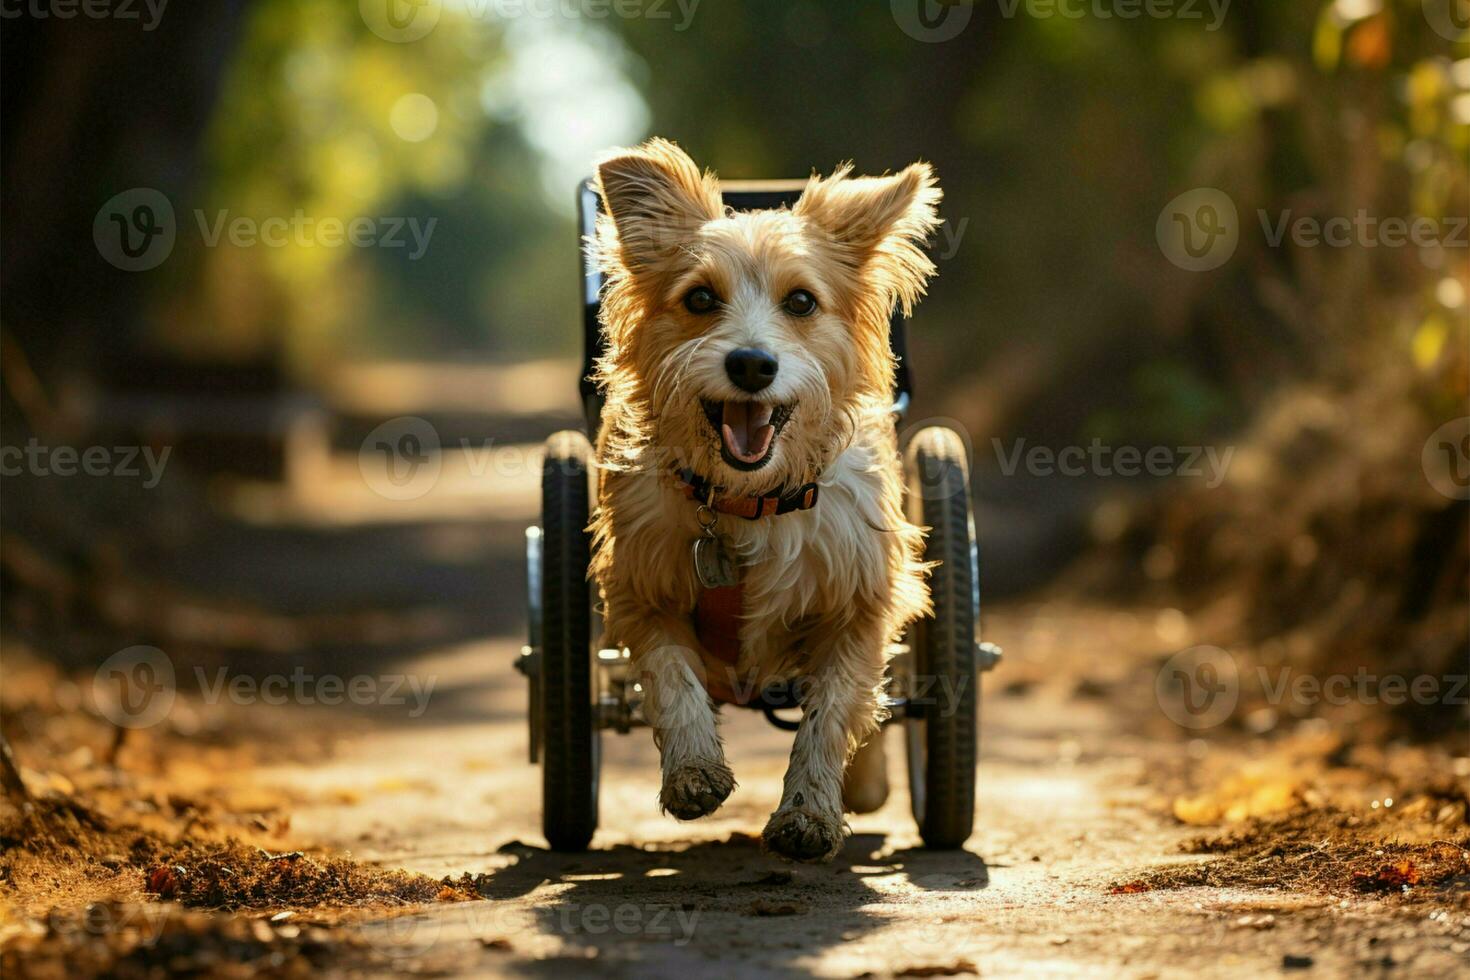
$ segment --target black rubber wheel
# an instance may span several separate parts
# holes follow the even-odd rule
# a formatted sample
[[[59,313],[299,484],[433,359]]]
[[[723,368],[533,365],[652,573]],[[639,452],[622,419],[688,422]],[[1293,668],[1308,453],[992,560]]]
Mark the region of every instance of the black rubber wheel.
[[[589,474],[592,451],[585,436],[575,431],[561,431],[548,438],[542,476],[542,644],[539,681],[543,796],[543,830],[552,850],[579,851],[586,850],[598,823],[599,744],[595,716],[595,697],[591,623],[589,505]]]
[[[934,616],[916,621],[909,630],[908,676],[902,679],[906,692],[919,702],[905,720],[911,804],[924,843],[934,849],[958,849],[972,832],[975,806],[979,679],[975,652],[978,599],[978,573],[965,446],[957,434],[948,428],[931,427],[921,430],[910,443],[906,457],[907,507],[910,520],[929,528],[924,559],[939,563],[932,571],[929,582]]]

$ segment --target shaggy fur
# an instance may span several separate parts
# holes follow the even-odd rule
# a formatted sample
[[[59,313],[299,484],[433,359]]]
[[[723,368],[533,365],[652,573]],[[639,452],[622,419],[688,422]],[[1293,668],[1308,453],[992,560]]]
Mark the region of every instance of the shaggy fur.
[[[645,691],[644,708],[662,755],[661,806],[683,820],[714,812],[734,787],[702,679],[707,670],[727,668],[701,655],[691,618],[699,587],[689,554],[699,530],[695,509],[671,474],[686,465],[735,496],[818,482],[821,496],[814,509],[753,521],[723,516],[716,529],[739,559],[746,601],[737,684],[797,683],[804,707],[780,801],[762,836],[769,849],[802,860],[830,860],[845,839],[843,771],[880,723],[886,644],[928,607],[921,529],[906,521],[902,503],[901,469],[890,410],[894,364],[887,337],[890,310],[912,307],[935,269],[920,247],[936,226],[940,193],[928,164],[918,163],[893,176],[854,178],[846,165],[824,180],[814,176],[793,208],[735,214],[722,207],[718,182],[671,142],[657,140],[609,155],[596,169],[605,211],[591,244],[607,282],[601,309],[608,345],[598,370],[608,395],[597,447],[601,503],[593,521],[595,578],[603,594],[608,645],[628,646]],[[706,401],[751,400],[793,406],[763,464],[753,471],[729,465],[721,454],[722,439],[702,407]],[[780,366],[769,388],[751,397],[728,379],[724,359],[732,349],[754,347],[774,354]],[[880,740],[874,737],[849,775],[848,804],[868,809],[885,794]],[[685,308],[685,297],[704,286],[720,299],[716,310],[698,315]],[[816,297],[816,313],[794,317],[782,303],[797,288]]]

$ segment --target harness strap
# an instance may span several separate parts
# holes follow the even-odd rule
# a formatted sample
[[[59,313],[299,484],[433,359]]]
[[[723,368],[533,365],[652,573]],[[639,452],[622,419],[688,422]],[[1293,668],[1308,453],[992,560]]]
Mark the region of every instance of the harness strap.
[[[791,490],[778,489],[767,494],[750,496],[722,496],[717,492],[722,488],[714,485],[691,469],[683,468],[676,472],[686,498],[696,501],[717,512],[754,520],[813,508],[817,502],[819,490],[818,483],[811,482]]]
[[[749,698],[739,698],[733,686],[741,650],[739,634],[743,609],[743,584],[727,587],[701,590],[696,601],[694,617],[695,632],[701,646],[705,669],[705,688],[715,701],[734,704],[745,704]]]
[[[697,596],[694,614],[694,626],[705,668],[705,686],[710,697],[719,702],[744,705],[758,692],[746,690],[743,698],[735,690],[736,674],[741,652],[740,633],[743,611],[743,584],[701,590]],[[676,470],[685,498],[696,501],[714,512],[754,520],[813,508],[818,500],[818,484],[812,482],[791,490],[778,489],[768,494],[749,496],[721,496],[720,488],[688,468]]]

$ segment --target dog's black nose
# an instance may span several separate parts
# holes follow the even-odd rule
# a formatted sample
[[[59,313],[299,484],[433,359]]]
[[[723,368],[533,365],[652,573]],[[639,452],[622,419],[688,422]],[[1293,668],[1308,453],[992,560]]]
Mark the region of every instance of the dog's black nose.
[[[742,348],[731,351],[726,357],[725,366],[727,374],[733,383],[744,391],[753,393],[762,390],[772,382],[777,372],[777,360],[773,355],[763,350],[751,348]]]

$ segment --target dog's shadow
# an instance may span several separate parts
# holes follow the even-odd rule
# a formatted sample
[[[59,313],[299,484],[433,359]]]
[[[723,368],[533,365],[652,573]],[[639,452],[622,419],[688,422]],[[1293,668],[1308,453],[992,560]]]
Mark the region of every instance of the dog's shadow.
[[[571,960],[595,955],[602,964],[708,964],[710,957],[747,956],[759,972],[793,970],[818,952],[861,938],[898,914],[883,910],[884,904],[902,904],[910,915],[923,894],[981,890],[989,884],[987,864],[969,851],[886,850],[883,835],[859,833],[828,865],[796,865],[762,853],[754,836],[736,835],[727,840],[638,846],[619,845],[582,854],[564,854],[517,844],[508,848],[518,861],[481,882],[481,894],[492,902],[520,898],[543,886],[554,889],[552,898],[535,906],[538,931],[558,937],[564,954],[553,958],[504,965],[530,973],[558,974]]]

